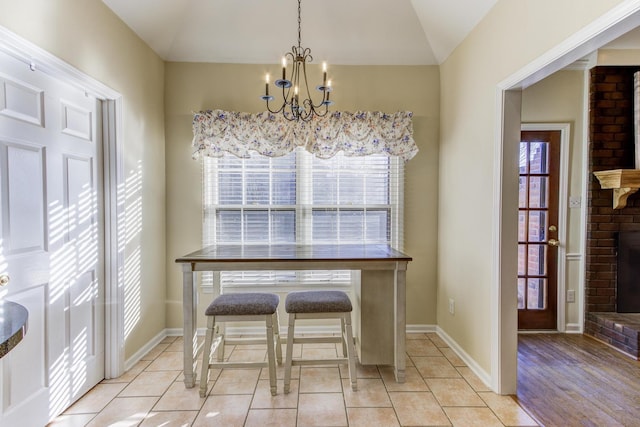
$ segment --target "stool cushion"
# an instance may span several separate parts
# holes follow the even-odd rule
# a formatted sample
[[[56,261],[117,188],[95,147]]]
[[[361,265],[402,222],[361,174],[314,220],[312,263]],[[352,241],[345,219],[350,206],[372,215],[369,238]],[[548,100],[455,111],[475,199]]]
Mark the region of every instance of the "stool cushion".
[[[352,312],[352,305],[350,300],[346,293],[342,291],[301,291],[299,292],[292,292],[288,294],[285,303],[285,308],[288,313],[320,313],[343,312]]]
[[[274,314],[280,301],[278,295],[267,293],[232,293],[219,296],[206,308],[205,315],[210,316],[235,315],[263,315]]]

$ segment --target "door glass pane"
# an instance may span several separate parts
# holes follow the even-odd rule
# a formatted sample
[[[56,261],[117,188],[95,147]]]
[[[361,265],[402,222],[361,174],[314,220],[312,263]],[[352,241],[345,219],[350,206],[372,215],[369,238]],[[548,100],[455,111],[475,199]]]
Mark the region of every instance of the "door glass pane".
[[[541,245],[528,245],[528,275],[544,275],[546,272],[545,257],[547,246],[543,244]]]
[[[528,229],[529,227],[528,240],[531,242],[541,242],[545,241],[547,225],[546,227],[546,211],[529,211],[529,220]]]
[[[518,217],[518,241],[523,242],[526,240],[526,223],[527,213],[524,211],[520,211]]]
[[[528,278],[527,295],[527,309],[546,309],[546,279],[536,278]]]
[[[525,176],[520,176],[519,179],[519,208],[526,208],[527,206],[528,197],[527,186],[527,177]]]
[[[527,270],[526,265],[527,265],[526,250],[526,245],[522,244],[518,246],[518,275],[525,275]]]
[[[529,177],[530,181],[529,192],[529,208],[547,208],[548,206],[547,197],[548,199],[548,177]]]
[[[518,278],[518,294],[517,298],[518,302],[518,309],[524,309],[525,307],[525,289],[526,279],[522,278]]]
[[[528,155],[527,153],[528,143],[524,142],[520,143],[519,165],[519,173],[522,174],[526,174],[528,169],[527,170],[528,164]]]
[[[544,174],[548,173],[548,142],[531,142],[530,145],[529,161],[530,163],[530,173],[535,174]]]

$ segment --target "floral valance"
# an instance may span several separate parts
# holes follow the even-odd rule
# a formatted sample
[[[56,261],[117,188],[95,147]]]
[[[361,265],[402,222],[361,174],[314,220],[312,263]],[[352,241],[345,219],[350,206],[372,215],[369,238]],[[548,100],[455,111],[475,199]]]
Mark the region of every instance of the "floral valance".
[[[329,158],[341,151],[350,156],[362,156],[379,153],[400,157],[406,161],[417,155],[418,149],[413,138],[412,112],[399,112],[391,114],[379,112],[333,112],[324,117],[315,117],[309,121],[289,121],[280,115],[266,112],[256,114],[215,110],[207,110],[195,114],[193,121],[193,145],[196,149],[194,159],[203,156],[220,157],[226,152],[231,153],[241,158],[249,158],[252,152],[271,157],[286,155],[298,147],[303,147],[309,152],[320,158]]]

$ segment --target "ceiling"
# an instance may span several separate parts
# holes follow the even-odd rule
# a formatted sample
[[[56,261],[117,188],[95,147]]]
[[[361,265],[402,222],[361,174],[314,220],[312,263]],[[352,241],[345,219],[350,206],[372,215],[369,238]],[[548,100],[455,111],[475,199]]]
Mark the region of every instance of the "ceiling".
[[[311,48],[316,64],[326,60],[329,64],[356,65],[432,65],[442,63],[498,0],[474,0],[462,2],[447,0],[303,0],[302,5],[302,46]],[[281,56],[297,43],[297,1],[291,0],[102,0],[106,5],[166,61],[233,63],[279,63]]]

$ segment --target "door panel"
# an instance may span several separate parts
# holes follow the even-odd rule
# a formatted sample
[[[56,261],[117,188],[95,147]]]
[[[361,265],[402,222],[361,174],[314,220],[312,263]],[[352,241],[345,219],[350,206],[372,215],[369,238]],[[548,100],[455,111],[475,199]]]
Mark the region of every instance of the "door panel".
[[[0,238],[0,274],[8,274],[11,279],[8,285],[0,289],[0,297],[23,304],[29,309],[28,329],[24,340],[10,353],[0,360],[0,393],[2,397],[0,425],[45,425],[104,377],[103,211],[101,142],[99,135],[100,104],[96,99],[41,72],[29,70],[28,66],[0,52],[0,196],[2,200]]]
[[[6,186],[2,202],[6,213],[3,217],[4,243],[5,250],[7,255],[28,254],[45,250],[46,237],[44,227],[46,196],[44,188],[44,148],[23,143],[11,143],[0,141],[0,148],[3,152],[2,160],[3,172],[3,181]],[[24,191],[25,187],[34,191]]]
[[[558,199],[560,148],[560,131],[523,131],[521,135],[520,158],[518,234],[519,243],[518,254],[518,329],[557,329],[557,246]]]

